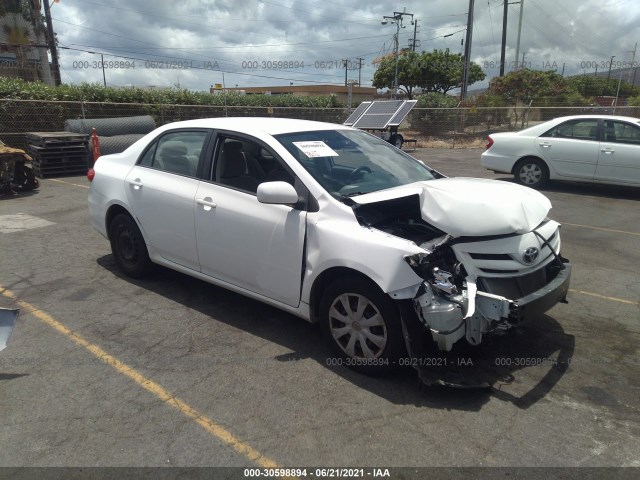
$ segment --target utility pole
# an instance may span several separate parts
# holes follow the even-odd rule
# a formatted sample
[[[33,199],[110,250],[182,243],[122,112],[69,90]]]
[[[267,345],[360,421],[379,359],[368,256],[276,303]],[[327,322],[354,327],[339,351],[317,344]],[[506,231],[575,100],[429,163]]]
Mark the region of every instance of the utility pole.
[[[518,65],[520,45],[522,25],[523,13],[524,0],[521,0],[520,3],[519,19],[517,39],[516,48],[515,58],[516,64],[516,70],[518,70]]]
[[[362,66],[364,58],[358,57],[357,56],[358,64],[358,86],[361,86],[361,74]]]
[[[632,57],[631,66],[628,73],[629,81],[631,84],[631,69],[632,69],[635,62],[636,53],[637,49],[637,41],[636,43],[633,51],[629,51],[629,53],[632,53]]]
[[[55,41],[55,36],[53,28],[49,2],[46,0],[44,1],[45,17],[47,26],[47,30],[49,43],[49,48],[51,52],[53,68],[54,80],[55,85],[57,86],[61,84],[61,79],[59,62],[56,42]]]
[[[347,86],[348,78],[347,80],[348,65],[348,61],[347,59],[343,59],[343,64],[345,68],[345,87]]]
[[[393,84],[394,94],[394,98],[397,99],[398,97],[398,71],[399,49],[399,34],[400,28],[406,28],[402,25],[404,16],[410,16],[413,22],[413,14],[405,12],[394,12],[393,16],[383,16],[383,21],[382,19],[381,24],[385,25],[390,22],[388,20],[396,24],[396,33],[394,37],[395,41],[394,47],[395,61],[394,80]]]
[[[461,100],[463,100],[466,96],[468,88],[469,76],[469,66],[470,62],[473,26],[474,0],[469,0],[469,5],[467,27],[467,31],[464,57],[463,74],[463,78],[461,90]]]
[[[508,1],[504,0],[503,5],[503,25],[502,36],[501,51],[500,70],[499,75],[500,77],[504,76],[505,68],[505,54],[506,50],[507,30],[508,6]]]
[[[413,21],[414,25],[414,30],[412,42],[411,41],[410,47],[413,52],[415,52],[417,47],[417,42],[419,42],[419,40],[417,40],[417,31],[418,21],[417,19]]]
[[[101,59],[103,78],[103,82],[105,89],[107,85],[106,82],[105,70],[104,63],[104,57],[102,53],[101,54]],[[45,0],[46,3],[47,0]]]
[[[611,72],[613,60],[615,57],[615,55],[612,55],[609,64],[609,66],[607,80],[607,85],[609,85],[611,74]]]

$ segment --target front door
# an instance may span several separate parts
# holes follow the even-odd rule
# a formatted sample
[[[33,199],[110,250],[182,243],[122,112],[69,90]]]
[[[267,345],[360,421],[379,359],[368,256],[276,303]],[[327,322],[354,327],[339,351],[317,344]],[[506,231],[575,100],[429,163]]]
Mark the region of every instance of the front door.
[[[263,204],[257,201],[256,192],[257,186],[264,181],[270,181],[269,175],[273,172],[274,181],[276,173],[281,177],[276,179],[293,182],[293,177],[284,169],[272,162],[282,162],[272,153],[245,138],[240,139],[218,136],[213,172],[210,181],[202,181],[198,187],[195,200],[195,225],[199,259],[202,272],[213,277],[291,306],[299,306],[306,224],[306,211],[283,205]],[[268,163],[260,161],[262,153],[269,154],[269,172],[262,167]]]

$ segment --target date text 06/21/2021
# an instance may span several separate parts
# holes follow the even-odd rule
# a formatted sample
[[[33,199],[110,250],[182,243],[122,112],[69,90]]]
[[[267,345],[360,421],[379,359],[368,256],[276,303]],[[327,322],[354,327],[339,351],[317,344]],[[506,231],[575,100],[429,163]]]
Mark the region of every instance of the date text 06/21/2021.
[[[138,62],[134,60],[106,60],[104,61],[75,61],[71,64],[73,69],[134,69],[138,68],[151,69],[172,69],[185,70],[189,69],[208,70],[219,70],[220,67],[217,61],[211,61],[195,62],[191,60],[161,61],[150,61]]]
[[[300,477],[335,478],[354,478],[377,477],[383,477],[390,478],[391,474],[388,468],[245,468],[242,475],[246,478],[256,478],[263,477],[276,478],[280,477],[285,478]]]

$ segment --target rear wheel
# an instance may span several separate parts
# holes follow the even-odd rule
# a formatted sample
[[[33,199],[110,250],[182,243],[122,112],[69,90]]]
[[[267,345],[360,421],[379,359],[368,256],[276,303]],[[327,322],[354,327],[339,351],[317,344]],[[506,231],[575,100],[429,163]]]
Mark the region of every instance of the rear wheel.
[[[22,191],[29,191],[33,190],[38,189],[40,184],[34,173],[32,168],[24,166],[24,181],[21,186]]]
[[[355,370],[370,374],[382,373],[391,370],[397,365],[397,361],[404,351],[404,346],[399,311],[393,301],[372,282],[359,277],[349,277],[337,280],[326,289],[320,304],[320,320],[326,337],[337,356],[335,363],[347,366]]]
[[[399,149],[401,149],[404,142],[403,136],[400,134],[394,134],[390,139],[390,143],[392,144]]]
[[[537,189],[545,185],[549,179],[549,172],[545,163],[541,159],[531,157],[529,158],[524,158],[517,163],[514,169],[514,176],[516,181],[521,184],[532,188]]]
[[[118,214],[112,221],[109,227],[109,235],[112,252],[119,269],[128,276],[136,278],[142,277],[150,271],[152,264],[150,260],[144,239],[136,223],[129,215],[123,214]]]

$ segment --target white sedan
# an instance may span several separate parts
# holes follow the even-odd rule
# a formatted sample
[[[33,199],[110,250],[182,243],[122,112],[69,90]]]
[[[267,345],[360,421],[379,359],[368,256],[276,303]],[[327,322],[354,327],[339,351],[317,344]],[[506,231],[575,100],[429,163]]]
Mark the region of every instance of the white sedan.
[[[549,180],[566,180],[580,182],[591,182],[616,185],[636,186],[640,185],[640,119],[621,116],[606,116],[584,115],[557,118],[518,132],[497,133],[489,135],[487,149],[481,156],[481,165],[490,170],[503,173],[512,173],[516,181],[533,188],[540,188]]]
[[[546,217],[552,205],[544,195],[523,186],[486,179],[447,178],[382,140],[357,129],[334,124],[275,118],[216,118],[168,124],[152,132],[120,154],[101,156],[90,173],[89,209],[93,226],[109,240],[115,260],[121,271],[135,278],[148,273],[156,263],[257,299],[308,320],[320,323],[341,364],[370,372],[410,363],[420,370],[424,365],[411,359],[428,357],[433,348],[447,351],[460,340],[476,345],[493,332],[502,332],[529,317],[541,314],[566,297],[572,265],[560,255],[560,225]]]

